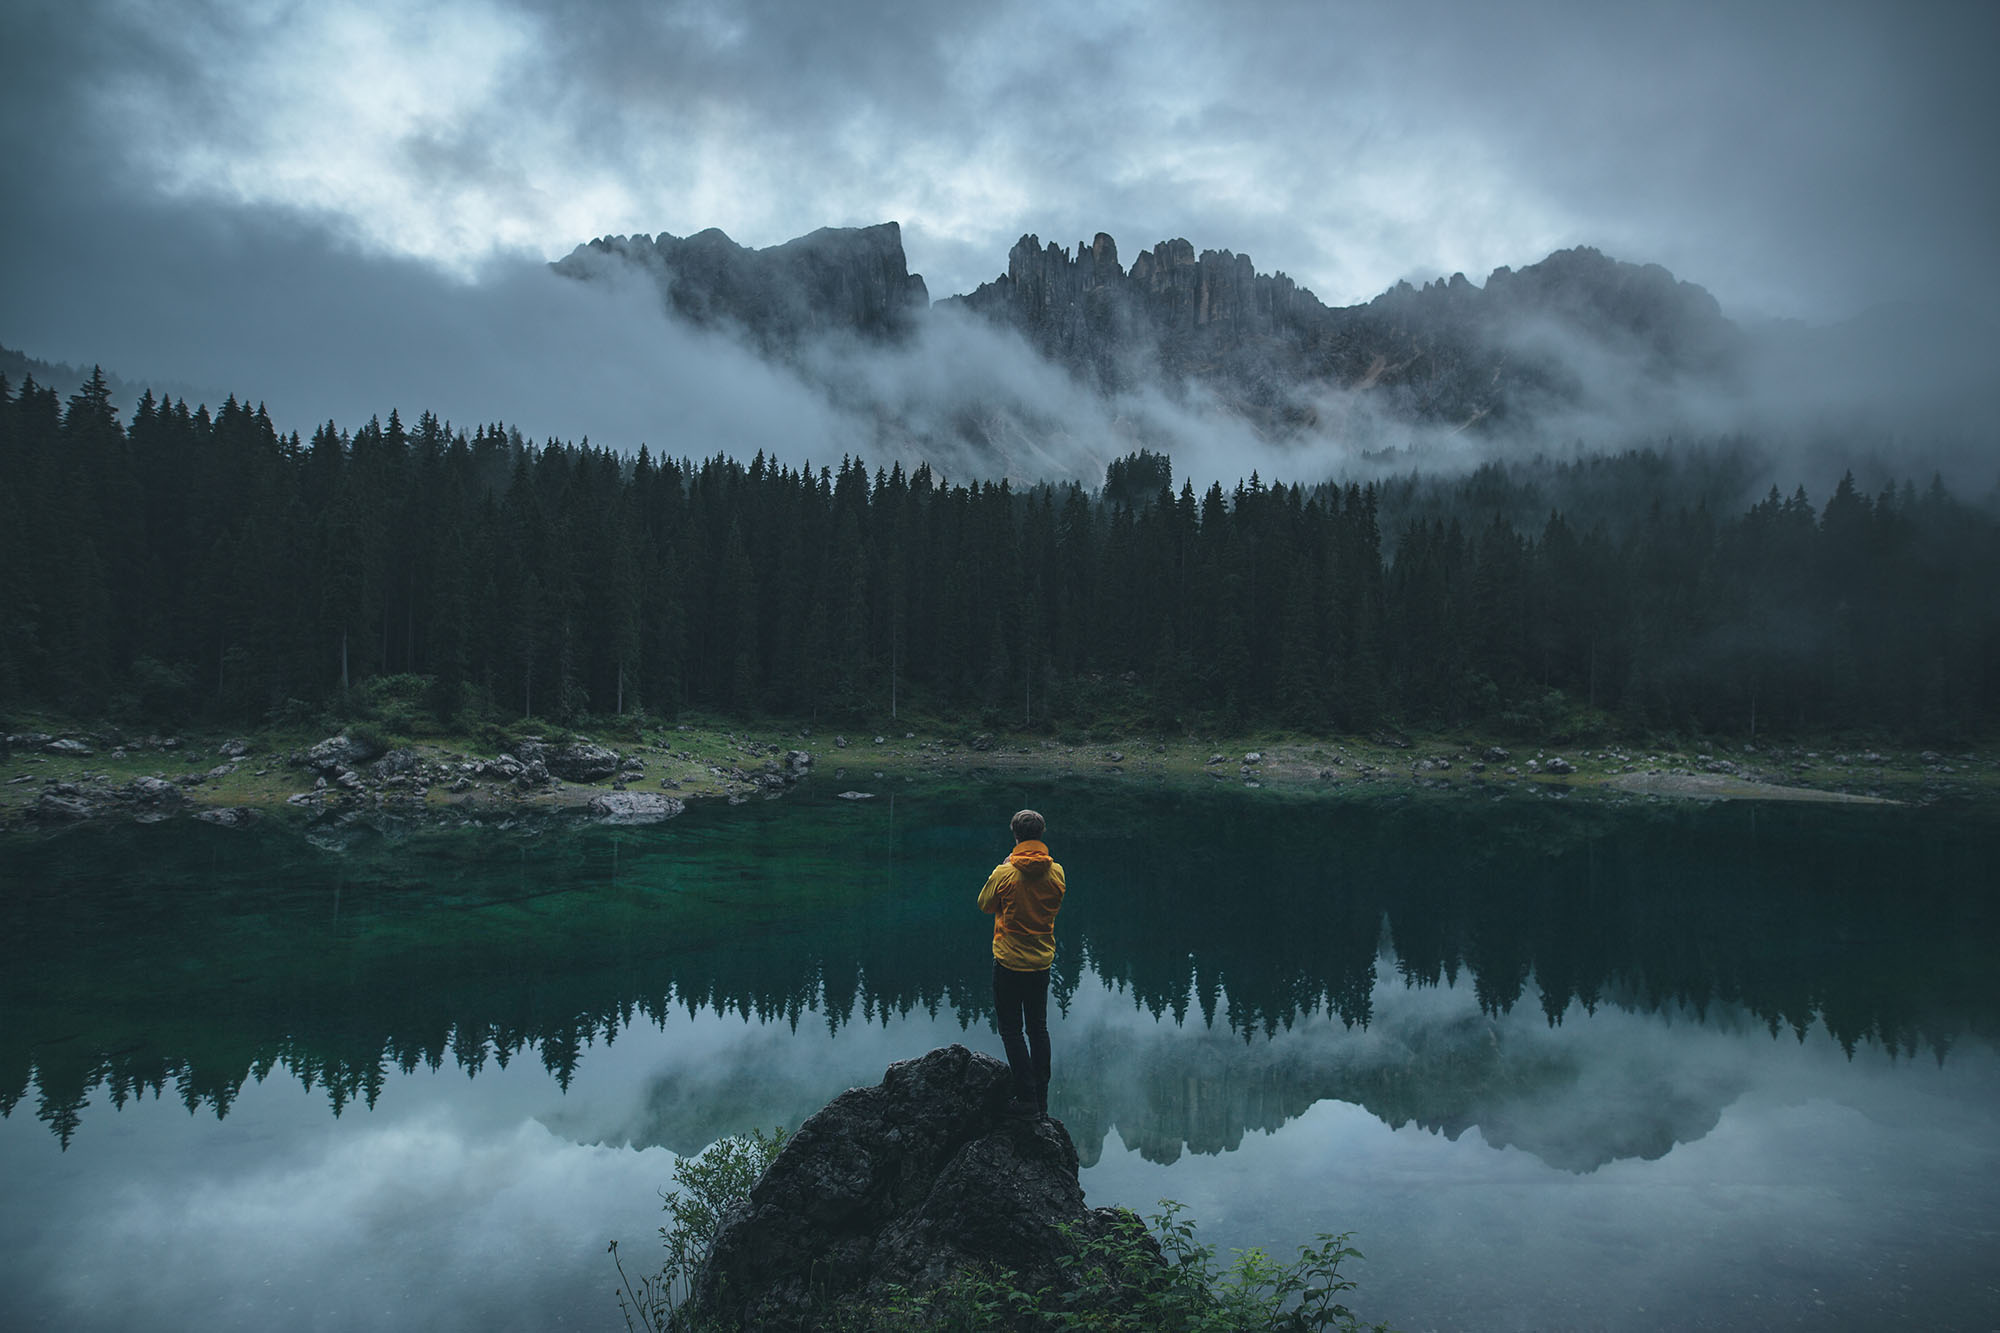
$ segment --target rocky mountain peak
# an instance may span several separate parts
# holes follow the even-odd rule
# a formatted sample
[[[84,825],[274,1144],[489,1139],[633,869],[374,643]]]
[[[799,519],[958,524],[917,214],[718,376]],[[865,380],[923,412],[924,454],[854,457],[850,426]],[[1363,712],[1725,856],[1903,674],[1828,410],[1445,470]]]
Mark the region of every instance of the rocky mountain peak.
[[[892,221],[860,228],[824,228],[776,246],[753,250],[739,245],[719,229],[710,228],[684,238],[669,234],[602,237],[583,245],[554,265],[559,273],[589,279],[607,262],[635,264],[653,275],[667,304],[681,316],[702,326],[737,326],[768,351],[784,352],[811,335],[853,332],[872,339],[895,339],[907,333],[914,315],[929,307],[929,295],[921,276],[908,271],[898,223]]]

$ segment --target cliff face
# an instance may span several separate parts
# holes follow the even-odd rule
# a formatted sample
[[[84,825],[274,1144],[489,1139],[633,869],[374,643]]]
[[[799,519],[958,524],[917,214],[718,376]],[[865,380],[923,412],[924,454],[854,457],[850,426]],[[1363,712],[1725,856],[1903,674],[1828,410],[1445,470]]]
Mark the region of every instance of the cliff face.
[[[1481,289],[1459,275],[1418,288],[1403,282],[1365,305],[1331,309],[1283,273],[1259,274],[1248,255],[1195,248],[1184,239],[1163,241],[1122,268],[1114,239],[1103,233],[1071,251],[1028,234],[1011,249],[1007,273],[957,300],[979,315],[1017,330],[1044,354],[1113,391],[1154,379],[1168,387],[1198,381],[1265,428],[1277,432],[1314,424],[1316,389],[1373,391],[1397,414],[1460,425],[1572,403],[1584,393],[1589,354],[1614,355],[1649,375],[1725,376],[1738,350],[1736,331],[1707,292],[1654,266],[1625,265],[1590,249],[1565,250],[1523,270],[1498,269]]]
[[[1022,336],[1031,347],[1088,384],[1111,393],[1146,387],[1180,399],[1197,390],[1276,438],[1340,427],[1358,402],[1383,419],[1461,427],[1537,421],[1579,407],[1646,414],[1650,397],[1731,387],[1745,362],[1744,339],[1707,292],[1655,266],[1621,263],[1590,249],[1564,250],[1517,271],[1502,267],[1478,287],[1459,274],[1417,287],[1402,282],[1366,304],[1332,309],[1284,273],[1258,273],[1249,255],[1195,248],[1185,239],[1164,240],[1123,266],[1113,237],[1102,233],[1070,250],[1026,234],[1008,252],[1006,273],[949,302]],[[914,330],[930,302],[922,277],[909,273],[896,222],[855,229],[827,228],[765,250],[746,249],[713,228],[688,237],[642,235],[594,239],[554,265],[560,272],[587,278],[608,263],[635,264],[652,274],[670,308],[693,323],[739,329],[765,354],[785,358],[809,340],[831,335],[894,343]]]
[[[859,228],[826,228],[764,250],[741,247],[716,228],[687,237],[634,235],[595,239],[556,263],[555,269],[570,276],[587,277],[607,257],[637,264],[653,274],[667,303],[681,316],[700,325],[737,325],[768,351],[783,351],[812,336],[848,332],[876,339],[894,339],[907,333],[913,315],[929,307],[929,296],[921,276],[909,273],[897,222]]]

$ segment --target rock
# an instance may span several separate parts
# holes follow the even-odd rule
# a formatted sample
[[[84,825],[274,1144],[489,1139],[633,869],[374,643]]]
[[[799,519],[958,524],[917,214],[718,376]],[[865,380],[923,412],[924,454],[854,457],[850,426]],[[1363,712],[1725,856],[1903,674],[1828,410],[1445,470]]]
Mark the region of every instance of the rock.
[[[44,792],[29,812],[32,818],[46,822],[68,822],[93,818],[98,812],[97,808],[80,796],[59,795],[53,792]]]
[[[184,798],[182,791],[176,784],[157,777],[143,776],[136,779],[124,790],[129,799],[151,805],[180,803]]]
[[[1063,1125],[1049,1118],[1012,1118],[1005,1113],[1011,1083],[1005,1063],[954,1044],[890,1066],[880,1085],[847,1091],[805,1121],[740,1206],[724,1219],[693,1285],[694,1314],[724,1327],[752,1330],[802,1330],[823,1326],[829,1307],[845,1300],[878,1303],[899,1290],[920,1296],[977,1264],[1009,1270],[1019,1290],[1047,1290],[1057,1299],[1078,1285],[1064,1262],[1083,1243],[1132,1225],[1130,1213],[1086,1206],[1078,1179],[1077,1153]]]
[[[371,765],[371,772],[379,780],[407,775],[415,772],[419,767],[418,757],[413,750],[406,748],[397,748],[389,751]]]
[[[1244,765],[1253,765],[1261,763],[1263,759],[1262,751],[1252,751],[1245,754],[1242,761]]]
[[[237,765],[233,763],[224,763],[207,770],[205,776],[211,779],[226,777],[236,771]]]
[[[233,828],[246,826],[255,821],[259,816],[257,811],[247,806],[208,809],[199,812],[195,815],[196,819],[223,827]]]
[[[993,737],[987,733],[981,733],[974,736],[970,742],[970,748],[976,751],[990,751],[993,745]]]
[[[1225,756],[1220,753],[1212,753],[1205,762],[1208,765],[1213,765],[1225,762]]]
[[[1559,775],[1568,775],[1576,772],[1575,766],[1564,758],[1559,756],[1549,758],[1543,766],[1544,770],[1549,773]]]
[[[838,793],[838,799],[854,801],[874,799],[874,794],[853,790]]]
[[[788,750],[785,755],[785,765],[791,774],[802,777],[810,770],[814,762],[814,757],[811,753],[800,750]]]
[[[360,792],[364,786],[364,781],[357,773],[350,769],[344,769],[339,771],[334,780],[335,784],[352,792]]]
[[[544,760],[547,772],[563,780],[575,782],[594,782],[610,776],[619,770],[621,761],[618,753],[606,747],[584,740],[575,740],[548,749]]]
[[[685,805],[682,801],[659,793],[626,791],[599,795],[590,801],[587,808],[594,815],[616,824],[641,824],[661,822],[685,812]]]
[[[1112,751],[1107,754],[1106,758],[1107,762],[1114,763],[1121,763],[1124,758],[1123,753],[1118,751]]]
[[[218,756],[227,759],[242,759],[251,753],[252,748],[248,741],[240,739],[231,739],[225,741],[217,750]]]
[[[86,744],[73,738],[63,738],[49,741],[41,746],[42,751],[48,754],[71,758],[89,757],[94,753]]]
[[[1482,757],[1485,762],[1493,764],[1505,764],[1511,757],[1510,752],[1498,746],[1491,746],[1482,751]]]
[[[848,747],[848,741],[844,736],[836,735],[834,742],[837,749],[844,749]]]
[[[492,761],[479,765],[478,772],[480,776],[496,776],[510,781],[522,776],[526,767],[512,754],[502,753]]]
[[[344,732],[316,743],[301,756],[304,765],[327,776],[372,761],[383,753],[381,748],[369,742],[355,739]]]

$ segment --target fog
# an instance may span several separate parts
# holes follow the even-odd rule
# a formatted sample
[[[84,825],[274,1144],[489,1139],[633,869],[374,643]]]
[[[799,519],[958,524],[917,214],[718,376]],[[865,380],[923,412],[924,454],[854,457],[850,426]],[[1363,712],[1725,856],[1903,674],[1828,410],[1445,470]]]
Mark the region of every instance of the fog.
[[[505,419],[529,434],[689,455],[773,453],[795,463],[926,458],[953,476],[1100,477],[1104,461],[1138,444],[1167,450],[1195,482],[1466,466],[1502,452],[1600,450],[1638,439],[1750,431],[1796,452],[1774,481],[1868,450],[1919,476],[1938,456],[1977,479],[1994,454],[1978,401],[1995,367],[2000,180],[1988,171],[1997,89],[1982,65],[1997,22],[1991,5],[1936,6],[1914,15],[1854,2],[1620,12],[1567,3],[1511,14],[1449,0],[1325,10],[1275,1],[1232,10],[1006,3],[971,11],[775,1],[735,7],[472,0],[306,6],[27,0],[1,12],[0,343],[36,357],[267,402],[284,429],[430,409],[460,424]],[[1174,235],[1251,254],[1340,305],[1368,299],[1394,282],[1529,263],[1563,245],[1590,244],[1708,286],[1760,348],[1754,383],[1735,390],[1659,382],[1601,346],[1562,347],[1587,392],[1525,437],[1409,426],[1371,395],[1309,390],[1315,429],[1296,439],[1267,440],[1189,386],[1165,385],[1101,401],[999,334],[939,314],[910,347],[817,346],[774,368],[725,337],[675,326],[635,292],[554,282],[542,264],[595,234],[722,227],[749,245],[892,217],[902,222],[911,264],[941,297],[997,275],[1014,236],[1111,232],[1132,248]]]

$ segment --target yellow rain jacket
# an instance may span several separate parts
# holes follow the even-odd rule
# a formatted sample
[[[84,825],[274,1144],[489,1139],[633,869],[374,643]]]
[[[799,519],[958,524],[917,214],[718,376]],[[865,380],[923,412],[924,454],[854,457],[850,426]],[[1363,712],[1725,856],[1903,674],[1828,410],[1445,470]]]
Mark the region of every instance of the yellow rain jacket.
[[[979,893],[978,908],[995,916],[992,955],[1003,966],[1015,971],[1037,971],[1049,968],[1054,958],[1053,925],[1065,893],[1064,868],[1053,860],[1045,844],[1037,839],[1018,842],[1012,854],[994,870]]]

